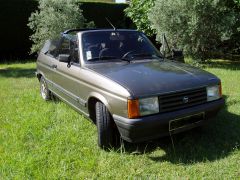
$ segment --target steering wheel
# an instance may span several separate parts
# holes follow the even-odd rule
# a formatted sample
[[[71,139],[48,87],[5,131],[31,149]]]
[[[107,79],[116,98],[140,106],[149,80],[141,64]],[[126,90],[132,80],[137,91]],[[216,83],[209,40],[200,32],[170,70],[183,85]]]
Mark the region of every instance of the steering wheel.
[[[136,51],[134,50],[132,50],[127,52],[120,58],[123,59],[127,59],[125,58]]]
[[[109,48],[106,48],[102,49],[99,53],[99,59],[101,59],[104,53],[105,52],[109,50]]]

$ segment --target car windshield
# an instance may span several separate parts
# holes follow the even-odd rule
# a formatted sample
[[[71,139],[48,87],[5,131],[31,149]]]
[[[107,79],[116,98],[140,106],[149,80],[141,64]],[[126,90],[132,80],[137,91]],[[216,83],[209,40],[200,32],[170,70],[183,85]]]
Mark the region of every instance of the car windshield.
[[[97,61],[112,60],[110,61],[124,60],[128,61],[135,60],[151,59],[162,58],[159,52],[152,44],[144,34],[136,31],[115,31],[98,31],[86,32],[82,35],[82,39],[83,55],[85,61],[89,62],[93,61]]]

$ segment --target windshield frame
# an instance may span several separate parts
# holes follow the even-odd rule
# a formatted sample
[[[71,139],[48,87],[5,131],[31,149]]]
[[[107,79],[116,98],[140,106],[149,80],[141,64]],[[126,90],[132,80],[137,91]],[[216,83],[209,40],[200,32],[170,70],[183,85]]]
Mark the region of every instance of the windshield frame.
[[[80,41],[79,42],[79,46],[81,50],[81,59],[83,64],[103,63],[116,62],[123,62],[127,60],[125,59],[121,59],[121,57],[119,56],[111,59],[107,58],[106,60],[100,60],[102,59],[97,60],[97,59],[93,57],[94,60],[92,62],[88,60],[87,61],[86,53],[86,49],[84,40],[84,36],[87,34],[96,33],[132,33],[142,37],[145,42],[145,46],[146,45],[151,49],[153,53],[152,54],[156,55],[155,57],[151,57],[137,58],[130,59],[129,62],[133,60],[140,61],[152,59],[162,59],[163,57],[159,50],[154,46],[152,42],[148,39],[144,33],[134,30],[124,30],[126,29],[116,30],[109,29],[105,30],[95,30],[80,32],[79,37]],[[140,53],[135,53],[138,54]]]

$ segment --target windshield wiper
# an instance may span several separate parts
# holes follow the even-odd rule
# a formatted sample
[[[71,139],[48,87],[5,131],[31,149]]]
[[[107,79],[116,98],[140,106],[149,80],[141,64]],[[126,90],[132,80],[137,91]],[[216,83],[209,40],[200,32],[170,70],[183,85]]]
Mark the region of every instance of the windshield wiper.
[[[133,59],[134,57],[145,58],[161,58],[161,56],[156,54],[144,53],[140,53],[138,54],[134,54],[132,55]]]
[[[112,56],[103,56],[99,57],[95,57],[91,59],[86,60],[88,61],[98,61],[105,60],[118,59],[116,57]]]
[[[133,58],[161,58],[161,56],[156,54],[146,53],[132,54],[131,53],[135,51],[129,51],[128,53],[124,54],[122,58],[120,59],[122,60],[130,62],[133,60],[135,59]],[[129,58],[126,57],[130,56],[129,57]]]
[[[138,54],[134,54],[131,56],[136,57],[153,57],[153,54],[147,53],[140,53]]]
[[[121,59],[122,61],[126,61],[130,63],[131,59],[125,58],[127,57],[122,57]]]

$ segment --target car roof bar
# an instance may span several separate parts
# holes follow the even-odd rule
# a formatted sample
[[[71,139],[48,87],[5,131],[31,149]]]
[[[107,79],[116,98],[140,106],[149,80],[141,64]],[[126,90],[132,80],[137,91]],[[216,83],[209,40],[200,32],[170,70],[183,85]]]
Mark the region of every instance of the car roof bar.
[[[63,32],[63,34],[68,34],[72,32],[78,32],[82,31],[95,30],[99,30],[101,29],[93,28],[87,28],[83,29],[70,29]]]
[[[99,30],[111,30],[113,29],[105,28],[85,28],[81,29],[71,29],[67,30],[60,34],[68,34],[72,32],[79,32],[84,31]],[[137,31],[138,30],[130,29],[120,29],[123,30]]]

